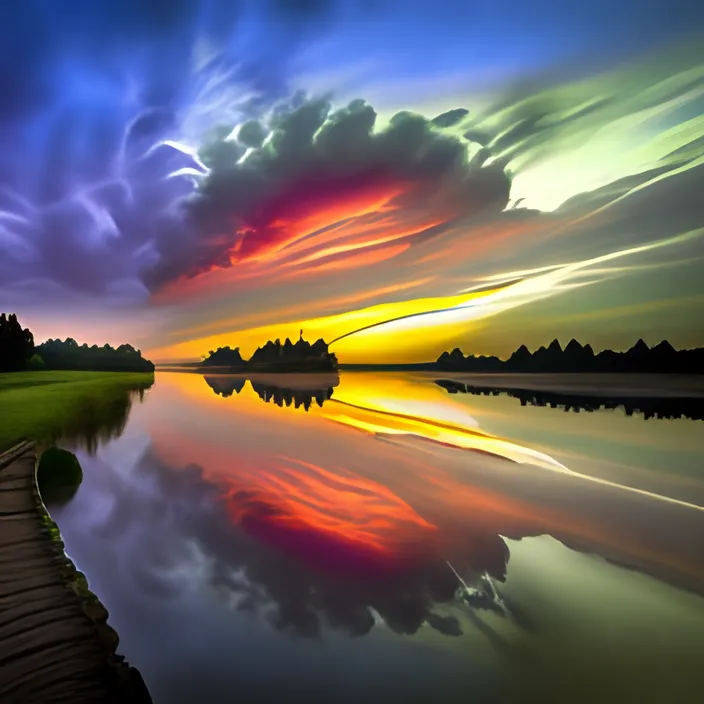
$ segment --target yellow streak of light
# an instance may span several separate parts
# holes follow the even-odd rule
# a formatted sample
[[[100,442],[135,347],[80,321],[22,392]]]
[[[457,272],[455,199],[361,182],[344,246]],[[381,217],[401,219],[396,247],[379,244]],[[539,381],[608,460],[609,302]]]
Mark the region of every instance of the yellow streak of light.
[[[437,391],[426,379],[421,383],[401,379],[381,379],[380,375],[367,376],[354,375],[348,387],[343,380],[331,399],[321,409],[322,415],[329,419],[367,432],[391,435],[411,435],[460,449],[487,453],[522,464],[528,464],[570,475],[576,479],[583,480],[694,510],[704,511],[700,505],[571,470],[548,454],[532,449],[468,426],[474,422],[469,413],[464,420],[456,417],[449,421],[447,411],[453,406],[445,399],[445,413],[438,414]],[[398,408],[403,408],[405,413],[398,413]]]
[[[296,340],[302,328],[306,339],[312,340],[322,337],[328,341],[357,329],[407,315],[434,311],[441,308],[465,305],[488,295],[492,290],[438,298],[425,298],[382,304],[338,314],[305,320],[300,320],[218,334],[177,344],[172,346],[149,351],[150,356],[155,359],[197,358],[220,346],[238,346],[245,357],[249,357],[255,348],[271,339],[289,337]],[[355,362],[355,344],[346,343],[344,353],[344,361]],[[361,348],[363,360],[368,356],[368,347],[365,343]],[[377,350],[376,358],[384,357],[383,351]],[[390,353],[393,359],[397,358],[392,347]],[[417,354],[410,357],[415,360],[419,359]]]

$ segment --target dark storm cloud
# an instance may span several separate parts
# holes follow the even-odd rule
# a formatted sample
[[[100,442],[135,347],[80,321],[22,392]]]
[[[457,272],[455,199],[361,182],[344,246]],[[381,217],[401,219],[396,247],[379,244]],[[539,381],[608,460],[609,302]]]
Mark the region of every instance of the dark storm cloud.
[[[204,477],[201,469],[193,465],[177,470],[164,466],[149,449],[141,458],[139,475],[151,488],[143,493],[110,472],[110,494],[117,498],[95,533],[97,539],[132,543],[130,574],[142,593],[161,600],[177,595],[180,588],[170,575],[188,558],[187,544],[194,541],[211,567],[206,580],[224,597],[235,597],[239,610],[261,612],[274,628],[302,637],[318,637],[326,626],[354,637],[368,634],[375,624],[370,607],[379,614],[390,629],[399,634],[414,634],[425,623],[442,633],[453,636],[461,634],[459,622],[436,611],[457,597],[458,580],[442,558],[380,579],[359,572],[352,580],[340,574],[308,568],[293,556],[257,540],[233,521],[228,511],[227,489]],[[501,582],[505,578],[509,552],[501,537],[469,530],[465,542],[471,549],[457,569],[478,574],[486,570]],[[148,525],[149,535],[139,535],[131,542],[130,531]]]
[[[464,108],[453,109],[437,116],[431,121],[431,125],[443,128],[451,127],[460,122],[469,114],[468,110]]]
[[[276,221],[295,221],[303,207],[307,213],[337,200],[342,203],[365,189],[379,189],[400,184],[403,191],[391,205],[422,207],[425,200],[435,196],[438,213],[449,217],[503,210],[508,201],[510,182],[500,166],[482,168],[482,160],[468,160],[468,142],[435,128],[452,126],[468,113],[463,109],[452,110],[432,120],[411,112],[398,112],[384,129],[375,130],[377,115],[372,106],[360,99],[334,112],[326,99],[306,99],[298,95],[291,104],[279,108],[266,126],[258,120],[242,125],[235,142],[225,129],[205,146],[200,156],[212,170],[189,205],[189,213],[198,237],[192,235],[176,244],[170,236],[157,242],[161,261],[147,277],[153,287],[184,274],[189,276],[209,268],[230,266],[231,249],[236,248],[242,259],[282,243],[291,234],[275,226]],[[238,163],[246,148],[259,146],[265,140],[265,144]]]
[[[98,4],[87,0],[28,0],[4,5],[0,13],[0,285],[7,288],[28,281],[49,281],[65,289],[102,296],[129,279],[131,289],[138,289],[138,272],[149,267],[157,256],[151,243],[158,233],[164,238],[189,238],[174,204],[193,188],[185,178],[166,179],[173,170],[195,166],[192,158],[168,148],[148,150],[163,139],[180,139],[185,123],[202,116],[203,127],[218,114],[217,100],[229,90],[253,91],[252,104],[266,105],[286,92],[287,60],[305,38],[322,30],[336,4],[330,0],[302,3],[297,0],[271,0],[253,5],[242,0],[128,0]],[[205,38],[216,52],[214,58],[198,58],[199,47]],[[240,36],[243,27],[261,26],[258,36]],[[217,83],[230,71],[229,85]]]

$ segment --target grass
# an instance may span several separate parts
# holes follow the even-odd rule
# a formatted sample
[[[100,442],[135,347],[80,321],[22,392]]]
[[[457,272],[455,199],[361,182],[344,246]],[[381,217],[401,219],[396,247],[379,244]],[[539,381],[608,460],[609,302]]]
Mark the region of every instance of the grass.
[[[113,437],[122,431],[130,409],[133,392],[150,387],[155,379],[152,373],[52,371],[0,373],[0,452],[25,439],[35,439],[41,444],[52,444],[61,438],[83,443],[90,451],[101,437]]]

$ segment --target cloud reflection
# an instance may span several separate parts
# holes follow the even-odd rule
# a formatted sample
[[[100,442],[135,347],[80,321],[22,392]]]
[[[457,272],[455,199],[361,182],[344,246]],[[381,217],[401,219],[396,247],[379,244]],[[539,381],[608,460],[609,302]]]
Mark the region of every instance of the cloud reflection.
[[[304,462],[282,458],[269,466],[240,468],[241,483],[210,477],[199,466],[169,466],[160,459],[157,448],[149,448],[138,463],[139,486],[111,477],[113,502],[97,534],[124,542],[131,531],[130,573],[139,591],[159,600],[173,598],[196,583],[206,583],[239,610],[257,613],[275,628],[301,637],[321,636],[326,627],[354,636],[365,635],[379,622],[398,634],[414,634],[425,624],[450,637],[463,631],[457,616],[443,612],[443,605],[464,604],[487,609],[497,600],[487,580],[504,580],[510,551],[499,535],[486,530],[465,528],[460,552],[456,538],[452,556],[455,565],[465,576],[461,581],[447,563],[442,526],[432,524],[386,487],[339,468],[329,470]]]

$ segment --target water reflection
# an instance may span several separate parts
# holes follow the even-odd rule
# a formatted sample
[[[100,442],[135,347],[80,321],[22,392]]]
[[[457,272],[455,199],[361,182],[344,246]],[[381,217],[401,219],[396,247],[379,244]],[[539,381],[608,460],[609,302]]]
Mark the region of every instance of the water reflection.
[[[163,464],[156,452],[150,451],[141,458],[137,471],[150,490],[147,494],[123,484],[97,535],[121,541],[137,530],[141,538],[133,543],[133,575],[141,590],[161,599],[174,598],[189,586],[174,576],[188,559],[182,550],[184,544],[198,544],[199,562],[210,567],[199,575],[237,610],[257,614],[275,628],[301,637],[319,637],[325,626],[352,636],[366,635],[379,621],[398,634],[416,634],[424,623],[445,635],[460,636],[463,628],[456,616],[442,613],[442,605],[463,600],[473,608],[507,612],[493,580],[504,582],[510,550],[498,535],[470,527],[464,528],[461,544],[455,547],[452,567],[446,563],[437,526],[429,523],[384,487],[348,477],[335,477],[317,467],[304,467],[292,461],[272,478],[269,467],[267,481],[288,481],[285,488],[299,504],[294,511],[261,491],[241,488],[227,480],[213,481],[196,464],[176,469]],[[142,550],[148,551],[149,559],[139,559]]]
[[[537,389],[488,386],[480,386],[449,379],[441,379],[434,382],[451,394],[462,393],[476,395],[488,395],[497,396],[503,394],[519,400],[522,406],[531,405],[541,407],[559,408],[567,412],[572,411],[577,412],[584,411],[591,412],[602,409],[607,410],[623,409],[626,415],[641,414],[645,420],[654,418],[665,419],[673,419],[684,418],[692,420],[704,420],[704,397],[688,396],[641,396],[635,395],[623,396],[618,393],[598,394],[578,394],[562,391],[548,391]]]
[[[234,393],[239,395],[248,379],[252,388],[262,401],[284,407],[303,408],[308,412],[314,401],[320,408],[326,400],[332,397],[334,388],[339,382],[339,376],[335,374],[291,374],[281,375],[263,374],[248,377],[228,375],[205,375],[204,380],[215,394],[225,397],[230,397]]]
[[[40,444],[40,452],[44,446],[58,445],[83,450],[93,457],[97,452],[99,447],[119,438],[124,432],[134,401],[144,402],[145,394],[154,384],[154,376],[147,376],[141,381],[131,380],[125,383],[118,378],[109,385],[98,383],[92,390],[90,383],[80,383],[74,394],[74,402],[69,413],[58,417],[50,418],[50,427],[45,431]],[[65,483],[53,473],[37,471],[38,487],[44,503],[48,508],[53,509],[69,502],[77,492],[81,480]]]
[[[111,384],[84,382],[65,384],[66,390],[72,401],[69,411],[59,416],[49,417],[45,425],[41,430],[40,443],[44,445],[59,444],[83,449],[92,455],[96,453],[98,447],[120,437],[124,431],[134,402],[143,403],[146,392],[154,385],[154,376],[145,374],[143,380],[130,380],[124,382],[118,378],[111,380]]]
[[[699,593],[704,590],[702,512],[696,505],[702,477],[680,480],[673,471],[639,475],[629,466],[621,478],[596,452],[618,456],[617,439],[626,437],[635,454],[649,441],[644,455],[660,466],[685,466],[690,454],[702,466],[701,438],[683,421],[662,421],[662,436],[640,435],[634,418],[614,418],[599,412],[577,416],[517,405],[512,398],[447,394],[431,377],[343,373],[322,404],[311,403],[307,413],[296,413],[294,392],[311,392],[312,387],[294,386],[292,378],[251,380],[161,372],[147,402],[133,409],[124,435],[83,460],[85,479],[75,497],[55,515],[70,552],[110,610],[128,658],[139,666],[157,702],[279,700],[295,689],[310,701],[497,701],[497,690],[517,682],[520,696],[501,701],[551,701],[543,695],[558,685],[547,676],[564,679],[559,701],[577,701],[580,691],[607,702],[598,674],[618,661],[633,669],[623,701],[641,701],[654,682],[687,698],[696,690],[691,644],[704,634]],[[270,402],[277,388],[291,391],[291,405]],[[677,634],[664,645],[662,632]],[[689,595],[666,584],[687,587]]]
[[[234,403],[209,408],[194,375],[169,375],[166,393],[199,405],[207,426],[185,423],[173,413],[150,429],[161,457],[177,464],[186,456],[204,467],[209,478],[226,475],[234,514],[270,541],[287,540],[286,552],[310,545],[309,555],[331,552],[299,537],[312,531],[318,539],[328,540],[326,521],[339,523],[339,533],[354,537],[365,519],[359,512],[365,504],[346,503],[361,492],[354,480],[372,481],[395,495],[433,526],[445,525],[454,513],[454,523],[438,532],[456,541],[469,524],[473,531],[519,538],[547,533],[578,549],[595,549],[607,558],[689,587],[703,584],[701,562],[693,558],[702,542],[674,540],[682,527],[696,531],[702,520],[701,482],[684,484],[679,495],[676,477],[660,473],[653,478],[639,474],[600,476],[601,465],[550,450],[545,441],[517,440],[480,428],[478,409],[457,403],[429,379],[404,375],[344,373],[333,394],[322,407],[311,407],[311,414],[270,416],[252,385],[245,385]],[[382,523],[394,537],[396,558],[429,547],[428,535],[418,531],[412,520]],[[612,418],[598,433],[599,448],[605,449],[616,422]],[[326,484],[334,481],[339,490],[326,492]],[[237,441],[232,435],[232,422],[238,426]],[[363,436],[377,440],[373,446],[363,440]],[[650,502],[644,510],[638,503],[644,499]],[[321,517],[321,507],[333,516]],[[688,511],[675,513],[678,504]],[[487,421],[496,423],[495,413]]]
[[[214,393],[223,397],[227,398],[235,394],[239,394],[244,386],[246,379],[242,377],[219,375],[205,375],[203,378]]]

